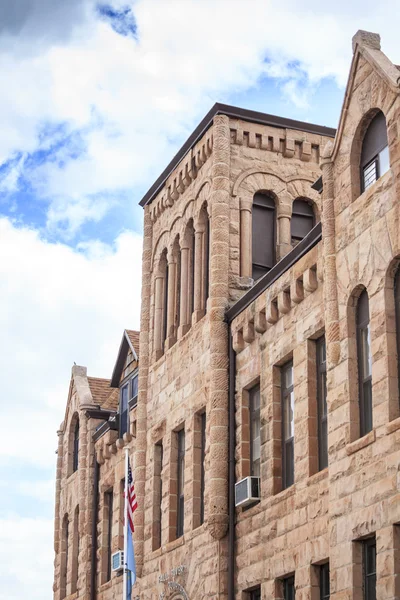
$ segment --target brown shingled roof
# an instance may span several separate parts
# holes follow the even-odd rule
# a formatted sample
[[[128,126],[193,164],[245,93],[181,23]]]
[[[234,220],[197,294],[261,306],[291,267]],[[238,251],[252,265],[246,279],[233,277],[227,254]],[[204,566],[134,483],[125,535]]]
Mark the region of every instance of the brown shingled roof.
[[[104,409],[113,410],[117,410],[118,406],[119,396],[119,390],[114,388],[110,387],[110,379],[105,379],[93,377],[88,377],[88,381],[89,385],[92,395],[94,403],[100,405]]]
[[[126,330],[126,334],[127,333],[131,343],[134,348],[138,358],[139,358],[139,338],[140,332],[138,331],[130,330]]]

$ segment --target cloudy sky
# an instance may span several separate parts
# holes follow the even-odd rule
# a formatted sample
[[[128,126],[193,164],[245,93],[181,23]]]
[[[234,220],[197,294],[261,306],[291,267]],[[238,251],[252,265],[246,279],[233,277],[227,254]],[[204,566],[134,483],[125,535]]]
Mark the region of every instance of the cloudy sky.
[[[28,589],[31,600],[52,600],[53,555],[52,541],[56,431],[63,418],[72,362],[87,366],[90,375],[110,377],[123,329],[139,327],[139,308],[142,212],[137,203],[205,113],[216,101],[336,127],[351,57],[351,38],[358,28],[381,32],[384,50],[394,62],[400,63],[398,28],[400,5],[396,0],[339,0],[329,4],[314,0],[110,0],[2,0],[0,6],[0,338],[2,422],[0,440],[0,600],[23,600]]]

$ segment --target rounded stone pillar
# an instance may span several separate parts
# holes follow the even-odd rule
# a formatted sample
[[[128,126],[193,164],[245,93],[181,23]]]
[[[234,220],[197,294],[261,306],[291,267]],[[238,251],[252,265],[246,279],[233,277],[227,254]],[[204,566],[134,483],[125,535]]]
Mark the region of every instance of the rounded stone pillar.
[[[229,297],[229,232],[230,210],[230,139],[229,118],[224,115],[218,115],[214,118],[213,131],[213,157],[210,205],[212,218],[210,262],[210,294],[209,299],[210,341],[210,471],[208,495],[209,501],[208,528],[213,538],[220,539],[227,533],[228,523],[228,338],[227,325],[223,320]]]
[[[135,531],[134,535],[135,545],[135,557],[138,577],[142,576],[144,553],[144,531],[146,468],[147,422],[147,391],[148,385],[149,351],[150,304],[151,292],[151,264],[152,242],[152,225],[150,216],[149,205],[144,208],[144,227],[142,261],[142,282],[141,305],[140,336],[140,353],[138,387],[138,401],[136,411],[136,444],[134,457],[135,485],[138,507],[135,513]]]
[[[292,248],[291,243],[291,227],[292,205],[291,197],[286,193],[279,195],[279,202],[277,206],[277,217],[278,233],[277,256],[278,261],[281,259],[290,252]]]
[[[180,297],[180,312],[178,336],[180,338],[190,329],[190,316],[189,312],[190,304],[190,247],[186,239],[181,246],[181,267],[180,290],[181,290]]]
[[[326,338],[328,367],[338,364],[340,357],[340,346],[339,315],[337,289],[336,253],[335,236],[335,222],[334,199],[333,170],[333,164],[331,159],[331,155],[333,148],[332,142],[329,141],[323,150],[321,164],[323,183],[322,226],[324,265],[324,298],[325,306]]]
[[[239,201],[240,203],[240,275],[243,277],[252,277],[252,207],[253,203],[252,198],[243,198],[241,197]]]
[[[204,259],[204,244],[205,224],[199,221],[196,221],[194,227],[195,231],[194,238],[194,259],[195,263],[194,268],[194,288],[193,309],[192,322],[195,323],[203,317],[205,313],[205,307],[203,307],[203,283],[204,271],[203,267]]]

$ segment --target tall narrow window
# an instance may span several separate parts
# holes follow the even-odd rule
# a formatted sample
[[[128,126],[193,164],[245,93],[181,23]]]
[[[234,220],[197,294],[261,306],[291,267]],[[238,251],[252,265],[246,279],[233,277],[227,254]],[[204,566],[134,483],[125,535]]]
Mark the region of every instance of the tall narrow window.
[[[163,445],[161,441],[155,445],[154,450],[154,490],[153,513],[153,540],[152,547],[153,551],[161,547],[162,537],[162,506],[163,484],[162,476],[163,462]]]
[[[252,220],[252,276],[255,281],[269,271],[275,265],[275,220],[275,203],[273,198],[265,194],[258,193],[253,197]]]
[[[282,420],[282,490],[294,484],[294,393],[293,370],[293,363],[289,362],[281,368],[281,392],[282,396],[281,400]]]
[[[259,477],[260,475],[260,449],[261,445],[260,440],[260,386],[258,385],[249,390],[250,420],[250,455],[251,475]]]
[[[129,403],[131,408],[135,407],[137,405],[138,391],[138,374],[131,378],[130,399]]]
[[[79,462],[79,420],[77,420],[74,431],[73,455],[73,472],[77,471],[78,470]]]
[[[129,407],[128,403],[129,393],[129,382],[121,388],[120,393],[120,399],[119,422],[119,437],[122,438],[124,434],[129,431]]]
[[[310,232],[314,225],[314,213],[312,205],[304,199],[297,199],[293,202],[291,224],[291,244],[293,248]]]
[[[328,450],[327,427],[327,398],[326,375],[326,348],[325,337],[321,337],[316,341],[317,361],[317,391],[318,413],[318,447],[319,469],[320,471],[328,466]]]
[[[63,520],[62,531],[61,559],[60,572],[60,599],[63,600],[66,596],[67,581],[68,565],[69,541],[69,526],[68,515],[65,515]]]
[[[363,584],[364,600],[376,600],[376,542],[375,538],[371,538],[363,542]]]
[[[358,299],[357,310],[357,340],[358,362],[359,396],[360,420],[360,435],[363,436],[373,429],[372,401],[372,362],[370,342],[369,302],[367,292],[363,291]]]
[[[295,589],[294,576],[290,576],[292,577],[285,578],[282,583],[283,583],[283,594],[284,600],[294,600],[295,598]]]
[[[209,280],[210,258],[210,225],[209,218],[206,219],[204,238],[204,298],[203,302],[204,310],[206,310],[207,304],[207,300],[209,296]]]
[[[361,167],[361,191],[365,190],[369,187],[390,168],[388,143],[386,121],[384,114],[380,111],[372,120],[365,134],[362,145],[360,169]]]
[[[113,489],[105,493],[105,506],[107,513],[107,524],[106,557],[106,581],[109,581],[111,578],[111,570],[112,548],[112,536],[113,514]]]
[[[71,581],[71,594],[77,591],[78,578],[79,568],[79,547],[80,543],[79,528],[79,506],[77,506],[75,510],[74,516],[73,531],[72,556]]]
[[[205,500],[205,456],[206,434],[206,414],[205,412],[201,414],[201,461],[200,484],[200,524],[204,524]]]
[[[397,355],[397,372],[399,392],[399,403],[400,401],[400,266],[397,270],[394,281],[395,310],[396,326],[396,333]]]
[[[329,563],[325,563],[319,567],[320,575],[319,580],[320,578],[320,600],[329,600],[330,596],[330,574]]]
[[[185,432],[182,428],[177,434],[178,451],[177,460],[177,523],[176,536],[177,538],[182,536],[184,531],[184,480],[185,458]]]

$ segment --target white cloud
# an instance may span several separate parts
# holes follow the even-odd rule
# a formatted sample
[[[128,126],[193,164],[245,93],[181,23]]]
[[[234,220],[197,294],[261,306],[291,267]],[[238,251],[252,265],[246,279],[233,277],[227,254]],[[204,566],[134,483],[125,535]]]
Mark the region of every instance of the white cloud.
[[[250,0],[245,3],[238,0],[138,0],[131,4],[138,26],[138,39],[117,35],[107,23],[96,17],[92,0],[84,0],[84,10],[78,11],[74,2],[70,11],[61,15],[68,23],[68,35],[57,38],[60,19],[50,10],[48,27],[50,34],[42,39],[34,55],[17,53],[13,45],[4,48],[0,43],[0,87],[8,92],[0,96],[0,111],[5,127],[0,138],[0,162],[16,151],[33,152],[48,142],[39,141],[40,128],[45,123],[67,123],[68,130],[80,132],[83,152],[73,160],[66,158],[68,148],[59,148],[50,161],[38,166],[27,166],[24,173],[40,193],[49,199],[48,226],[53,227],[68,224],[75,232],[85,220],[98,218],[93,206],[93,195],[103,195],[102,214],[112,205],[111,198],[120,191],[148,183],[167,162],[171,152],[171,140],[182,139],[215,100],[224,100],[233,91],[245,90],[265,74],[282,80],[282,92],[301,107],[306,105],[309,91],[324,77],[332,77],[342,86],[346,81],[351,52],[350,38],[359,27],[382,31],[384,45],[395,60],[400,60],[395,13],[400,10],[395,1],[378,4],[369,2],[367,11],[361,0],[351,3],[339,2],[330,10],[324,9],[314,0],[307,7],[291,0]],[[29,40],[34,36],[34,21],[27,19],[22,31]],[[13,172],[3,184],[14,188],[18,172]],[[299,72],[306,83],[299,86]],[[387,19],[389,4],[393,18]]]
[[[0,600],[20,600],[28,595],[33,600],[49,600],[53,597],[51,589],[53,566],[53,519],[37,519],[25,518],[18,515],[10,515],[6,518],[0,519],[0,555],[1,573]]]
[[[113,248],[95,241],[82,244],[77,251],[62,244],[54,244],[42,241],[36,231],[16,227],[7,219],[0,219],[0,327],[1,331],[0,360],[2,367],[2,408],[7,410],[8,421],[17,425],[18,437],[23,443],[16,442],[15,427],[5,428],[0,437],[0,461],[4,463],[16,460],[47,468],[55,464],[54,451],[57,444],[56,431],[64,417],[71,367],[74,362],[88,367],[88,373],[94,376],[110,377],[123,328],[139,328],[139,314],[141,274],[141,236],[126,232],[118,237]]]

